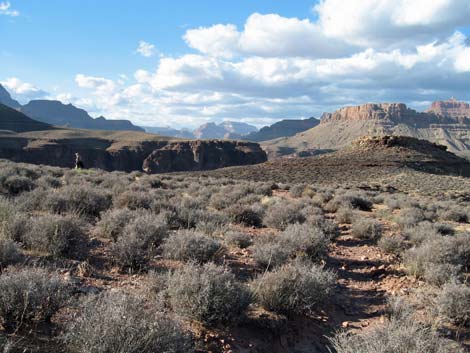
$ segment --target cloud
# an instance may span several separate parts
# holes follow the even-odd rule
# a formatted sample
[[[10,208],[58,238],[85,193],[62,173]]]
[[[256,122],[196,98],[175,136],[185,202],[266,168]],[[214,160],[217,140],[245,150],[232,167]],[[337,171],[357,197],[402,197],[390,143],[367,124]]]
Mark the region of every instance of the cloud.
[[[20,15],[19,11],[15,10],[12,9],[11,6],[10,2],[0,2],[0,15],[4,15],[14,17],[16,17]]]
[[[326,37],[320,30],[316,24],[312,23],[309,19],[287,18],[274,14],[263,15],[256,13],[248,17],[243,31],[239,32],[235,25],[231,24],[224,25],[220,24],[209,27],[201,27],[189,30],[184,34],[184,39],[189,46],[204,54],[229,58],[237,55],[271,57],[335,57],[347,54],[352,52],[353,46],[338,40]]]
[[[470,75],[468,38],[463,34],[457,31],[447,39],[416,46],[413,50],[405,49],[379,50],[368,48],[348,56],[337,58],[273,57],[250,56],[238,59],[190,54],[174,58],[164,57],[154,72],[139,70],[133,75],[136,83],[122,87],[104,78],[86,77],[76,81],[93,90],[102,108],[111,109],[116,116],[138,117],[148,125],[175,124],[180,125],[184,123],[194,126],[206,120],[238,119],[258,123],[284,118],[319,116],[325,111],[333,110],[342,105],[359,104],[369,101],[405,101],[422,108],[422,103],[455,95],[465,99],[470,99],[468,92],[470,88]],[[100,87],[113,87],[110,93]]]
[[[381,47],[423,43],[437,38],[440,39],[449,35],[458,27],[470,24],[470,2],[466,0],[361,0],[322,0],[313,8],[318,16],[318,26],[325,36],[333,38],[343,39],[350,43],[367,47]]]
[[[30,83],[25,82],[15,77],[12,77],[0,82],[14,97],[14,98],[20,100],[23,104],[33,99],[38,99],[47,97],[48,93],[45,91],[40,89],[34,85]]]
[[[145,57],[150,57],[154,56],[157,52],[155,45],[152,44],[144,41],[140,41],[137,50],[136,48],[136,52]]]

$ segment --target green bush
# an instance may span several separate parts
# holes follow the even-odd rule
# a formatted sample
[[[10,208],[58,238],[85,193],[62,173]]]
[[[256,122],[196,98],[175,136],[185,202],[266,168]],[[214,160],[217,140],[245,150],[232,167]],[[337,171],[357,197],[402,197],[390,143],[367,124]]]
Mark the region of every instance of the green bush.
[[[54,314],[62,307],[66,304],[71,294],[71,288],[70,284],[62,280],[57,274],[49,272],[40,268],[26,268],[20,269],[11,267],[0,275],[0,316],[3,321],[3,325],[10,331],[42,321],[49,321]]]
[[[253,286],[257,301],[266,309],[278,313],[290,316],[296,314],[308,314],[322,307],[327,299],[332,290],[335,280],[335,276],[332,272],[324,270],[319,266],[305,263],[295,262],[283,266],[271,272],[261,275],[254,281]]]
[[[158,310],[137,297],[118,292],[106,292],[102,294],[85,298],[80,305],[79,311],[68,324],[63,339],[70,350],[79,353],[114,353],[118,352],[127,353],[133,352],[146,353],[162,352],[175,353],[191,353],[195,351],[191,336],[183,329],[181,324],[167,313]]]
[[[211,326],[224,325],[233,325],[239,320],[251,301],[251,294],[243,285],[237,282],[234,275],[222,267],[214,265],[213,263],[209,263],[202,266],[191,264],[187,264],[182,268],[173,272],[168,279],[168,284],[167,293],[171,306],[176,313],[192,320],[198,321],[205,325]]]

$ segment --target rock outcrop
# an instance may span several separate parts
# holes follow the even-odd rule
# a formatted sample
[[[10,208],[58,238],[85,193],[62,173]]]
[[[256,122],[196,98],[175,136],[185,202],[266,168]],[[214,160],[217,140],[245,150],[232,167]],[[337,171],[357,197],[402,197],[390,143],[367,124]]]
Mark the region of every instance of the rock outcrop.
[[[438,101],[434,102],[431,106],[426,112],[435,114],[441,116],[452,118],[470,118],[470,104],[461,101],[457,101],[457,100],[453,98],[446,101]]]
[[[145,170],[151,173],[216,169],[222,167],[258,163],[266,161],[266,155],[257,144],[233,141],[187,141],[173,140],[159,136],[135,132],[124,132],[65,129],[55,128],[54,130],[32,131],[17,133],[13,131],[0,131],[0,158],[8,159],[17,162],[49,165],[70,168],[74,166],[75,153],[79,153],[86,168],[97,168],[109,171],[124,171],[128,172]],[[0,127],[3,120],[4,115],[0,114]],[[20,115],[25,116],[19,112],[13,111]]]
[[[197,140],[195,141],[184,141],[172,142],[161,148],[152,152],[145,160],[143,164],[143,170],[149,173],[158,173],[174,171],[185,171],[208,170],[231,166],[257,164],[267,161],[266,153],[262,150],[258,144],[254,143],[234,141],[223,141],[217,140],[205,141]]]
[[[340,109],[336,112],[323,114],[320,125],[289,138],[281,138],[263,143],[263,147],[268,151],[268,155],[273,158],[288,154],[293,155],[311,154],[315,151],[336,150],[350,145],[354,140],[363,136],[374,135],[382,136],[386,135],[407,136],[428,140],[448,147],[449,151],[465,156],[470,156],[470,118],[445,116],[432,113],[418,112],[401,103],[384,103],[380,104],[368,104]]]

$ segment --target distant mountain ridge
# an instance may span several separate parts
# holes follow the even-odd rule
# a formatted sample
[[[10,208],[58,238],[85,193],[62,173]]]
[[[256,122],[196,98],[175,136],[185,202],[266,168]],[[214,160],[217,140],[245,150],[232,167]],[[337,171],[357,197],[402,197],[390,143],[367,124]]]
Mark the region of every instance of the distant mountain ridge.
[[[0,103],[0,130],[18,132],[18,133],[34,131],[52,130],[55,128],[48,124],[36,121],[28,117],[22,113],[14,109]]]
[[[0,84],[0,104],[2,104],[9,107],[14,109],[18,109],[21,106],[19,102],[13,99],[12,98],[9,92]]]
[[[213,122],[205,123],[193,131],[186,129],[179,130],[168,127],[144,127],[145,131],[173,137],[199,139],[244,139],[243,136],[258,131],[258,130],[255,126],[241,122],[228,121],[224,121],[218,124]]]
[[[71,104],[64,104],[60,101],[48,100],[33,100],[19,109],[20,111],[36,120],[58,126],[63,126],[76,128],[102,130],[115,130],[138,131],[144,131],[143,129],[134,125],[129,120],[108,120],[103,117],[93,119],[85,110],[78,108]]]
[[[71,104],[63,104],[62,102],[53,100],[33,100],[23,106],[18,102],[12,98],[8,91],[0,84],[0,103],[12,108],[20,111],[24,114],[35,120],[52,125],[69,127],[86,129],[107,130],[140,131],[145,130],[133,124],[127,120],[111,120],[101,117],[94,119],[84,110],[76,107]]]
[[[265,142],[263,146],[267,151],[270,158],[278,157],[282,155],[304,155],[314,154],[322,150],[336,150],[347,146],[356,139],[365,136],[382,136],[386,135],[407,136],[423,139],[436,143],[447,146],[449,151],[466,156],[470,156],[470,118],[439,115],[433,112],[418,112],[409,108],[403,103],[371,103],[358,106],[344,107],[332,113],[323,114],[320,125],[288,138],[281,138]]]
[[[263,127],[259,131],[251,133],[242,138],[249,141],[260,142],[275,139],[281,137],[288,137],[317,126],[321,122],[317,119],[313,117],[307,119],[287,119],[279,121],[270,126]]]

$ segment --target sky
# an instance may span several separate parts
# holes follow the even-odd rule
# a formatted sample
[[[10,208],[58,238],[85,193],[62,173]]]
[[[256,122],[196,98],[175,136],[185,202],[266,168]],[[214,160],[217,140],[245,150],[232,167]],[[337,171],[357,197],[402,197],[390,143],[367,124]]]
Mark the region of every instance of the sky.
[[[374,102],[403,102],[418,110],[424,110],[433,100],[453,98],[470,101],[470,0],[207,0],[0,0],[0,82],[21,104],[33,99],[57,99],[87,110],[93,116],[103,115],[111,119],[128,119],[141,126],[165,126],[193,128],[210,121],[219,122],[226,120],[240,121],[262,126],[284,118],[308,118],[345,106]]]

